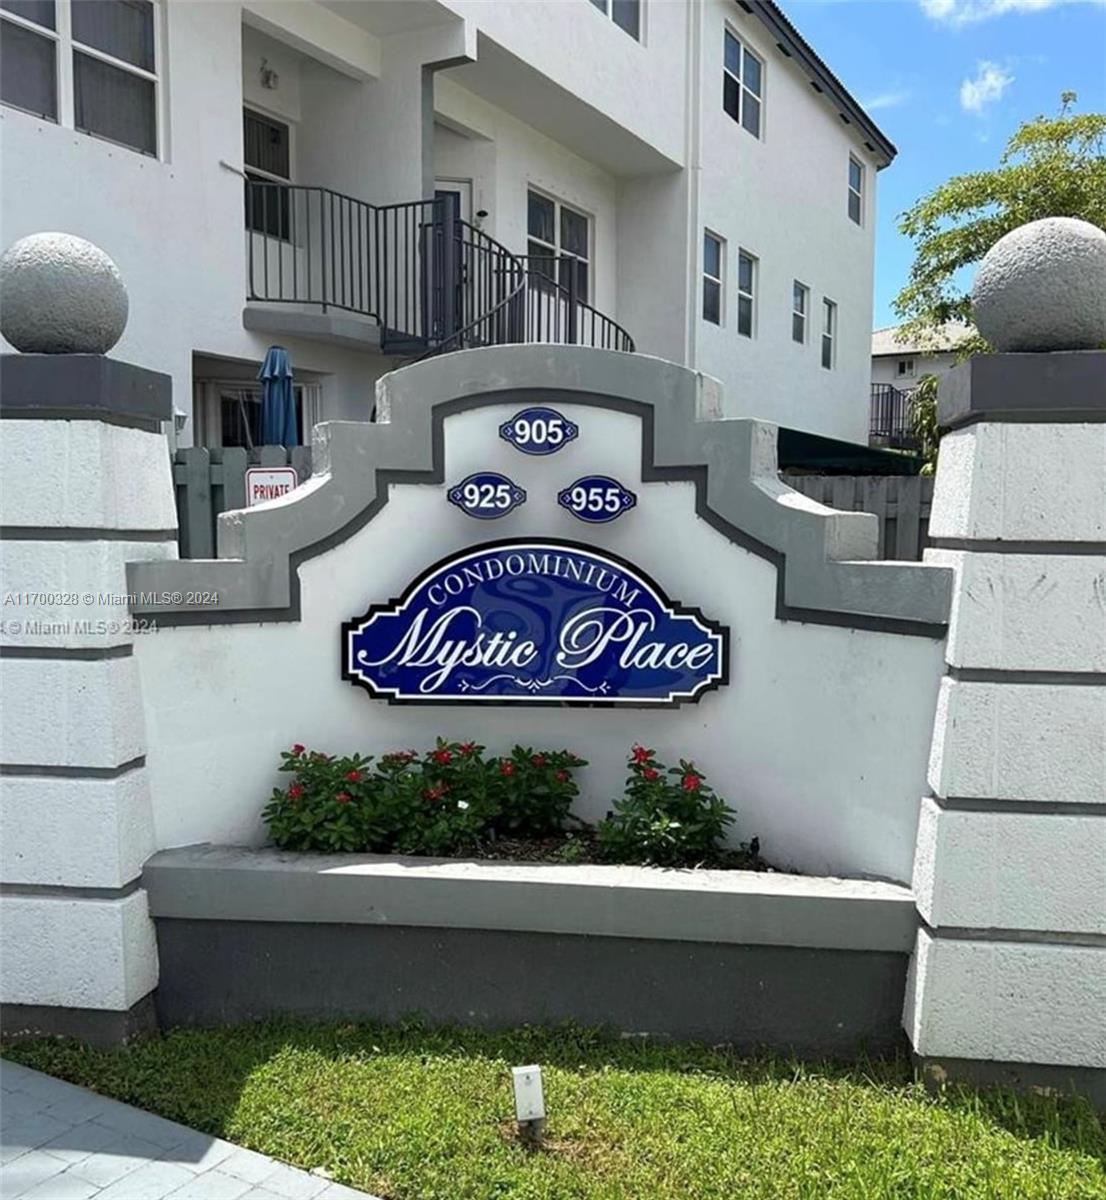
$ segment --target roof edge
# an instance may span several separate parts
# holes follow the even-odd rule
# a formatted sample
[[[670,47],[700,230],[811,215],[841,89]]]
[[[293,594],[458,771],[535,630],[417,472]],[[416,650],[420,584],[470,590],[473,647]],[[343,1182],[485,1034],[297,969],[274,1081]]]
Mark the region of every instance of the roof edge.
[[[878,127],[789,20],[774,0],[736,0],[737,5],[748,13],[757,17],[773,36],[779,49],[788,57],[795,59],[811,76],[811,83],[815,90],[829,96],[838,105],[838,114],[845,123],[855,125],[864,136],[866,146],[872,153],[883,156],[886,161],[880,166],[888,166],[897,155],[897,148]]]

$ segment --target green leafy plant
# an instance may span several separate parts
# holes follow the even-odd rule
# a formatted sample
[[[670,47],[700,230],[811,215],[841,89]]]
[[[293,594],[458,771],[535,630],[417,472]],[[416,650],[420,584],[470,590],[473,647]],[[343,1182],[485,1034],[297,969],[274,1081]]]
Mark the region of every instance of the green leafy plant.
[[[938,426],[937,413],[937,404],[939,381],[936,375],[928,374],[923,376],[911,394],[909,413],[912,433],[919,439],[920,452],[925,461],[921,474],[932,475],[935,471],[940,439],[944,431]]]
[[[598,829],[598,843],[603,857],[609,861],[689,868],[720,853],[726,830],[734,818],[734,811],[713,790],[691,761],[680,759],[678,767],[668,768],[655,758],[653,750],[635,744],[629,756],[625,793]]]
[[[515,837],[545,837],[561,832],[571,817],[571,806],[580,790],[571,772],[587,763],[568,750],[538,751],[516,745],[510,754],[489,764],[491,785],[495,800],[495,813],[491,825],[498,834]]]
[[[318,752],[309,752],[298,743],[282,754],[281,771],[293,774],[293,781],[285,788],[276,788],[263,814],[273,840],[284,850],[352,851],[362,849],[370,834],[368,818],[373,808],[371,798],[375,782],[370,770],[371,758],[356,754],[346,757],[334,757]]]

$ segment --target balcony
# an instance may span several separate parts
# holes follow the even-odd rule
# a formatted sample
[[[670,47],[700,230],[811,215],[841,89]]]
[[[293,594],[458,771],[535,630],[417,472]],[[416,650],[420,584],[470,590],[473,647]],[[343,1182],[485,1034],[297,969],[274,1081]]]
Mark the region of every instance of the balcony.
[[[870,391],[869,445],[900,450],[919,450],[922,443],[913,431],[912,418],[913,392],[899,389],[890,384],[872,383]]]
[[[247,243],[247,328],[317,337],[413,359],[465,348],[531,342],[583,345],[632,353],[634,342],[625,329],[585,301],[575,261],[571,256],[540,258],[515,254],[458,215],[442,198],[378,206],[324,188],[248,180],[245,184]]]

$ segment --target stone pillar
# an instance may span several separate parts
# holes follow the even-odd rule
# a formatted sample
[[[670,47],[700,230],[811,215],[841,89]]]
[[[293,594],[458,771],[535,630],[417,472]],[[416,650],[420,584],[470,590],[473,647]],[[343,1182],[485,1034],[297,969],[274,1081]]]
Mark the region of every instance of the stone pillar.
[[[1106,435],[1106,351],[1078,347],[1106,344],[1106,235],[1079,221],[1046,221],[1026,226],[996,244],[981,267],[973,295],[977,325],[1000,352],[963,363],[942,383],[939,422],[950,429],[941,445],[926,561],[952,566],[956,577],[946,659],[927,778],[933,793],[922,802],[913,883],[921,924],[907,988],[905,1026],[930,1082],[959,1078],[1033,1086],[1075,1087],[1106,1105]]]
[[[3,968],[0,992],[4,1032],[66,1033],[97,1040],[118,1040],[155,1023],[151,994],[157,982],[157,950],[140,879],[143,862],[156,847],[145,760],[146,734],[125,582],[126,561],[176,558],[176,517],[167,443],[160,424],[172,416],[170,377],[104,357],[126,323],[126,295],[111,260],[84,241],[53,234],[24,239],[3,256],[3,335],[26,352],[0,358],[0,778],[0,923]]]

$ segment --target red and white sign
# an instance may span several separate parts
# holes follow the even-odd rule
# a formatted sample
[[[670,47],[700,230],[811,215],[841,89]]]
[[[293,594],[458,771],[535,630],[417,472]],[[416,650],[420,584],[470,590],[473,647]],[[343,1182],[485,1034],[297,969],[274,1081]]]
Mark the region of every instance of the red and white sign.
[[[298,479],[295,469],[290,466],[277,466],[275,467],[251,467],[246,470],[246,486],[247,506],[250,507],[279,498],[297,487]]]

